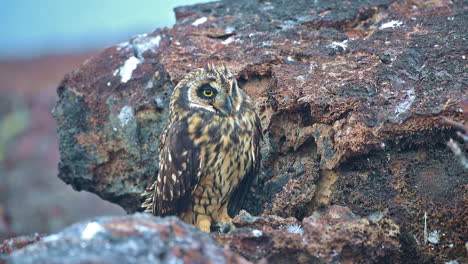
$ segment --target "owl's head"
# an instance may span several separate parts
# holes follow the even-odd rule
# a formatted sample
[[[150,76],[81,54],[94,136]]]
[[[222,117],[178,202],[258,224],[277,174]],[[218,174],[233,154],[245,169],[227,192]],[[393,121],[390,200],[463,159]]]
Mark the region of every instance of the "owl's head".
[[[199,110],[212,112],[219,115],[228,116],[238,111],[242,102],[242,96],[236,80],[225,66],[216,67],[209,63],[205,68],[194,70],[181,81],[175,91],[176,95],[182,100],[178,101],[193,110]]]

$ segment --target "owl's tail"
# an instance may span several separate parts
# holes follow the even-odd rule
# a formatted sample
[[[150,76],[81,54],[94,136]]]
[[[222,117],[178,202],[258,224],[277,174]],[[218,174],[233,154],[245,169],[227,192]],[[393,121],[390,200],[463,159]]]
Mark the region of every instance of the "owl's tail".
[[[145,200],[141,205],[140,207],[145,210],[144,211],[144,212],[153,213],[154,198],[154,194],[155,184],[152,184],[151,186],[144,191],[141,195]]]

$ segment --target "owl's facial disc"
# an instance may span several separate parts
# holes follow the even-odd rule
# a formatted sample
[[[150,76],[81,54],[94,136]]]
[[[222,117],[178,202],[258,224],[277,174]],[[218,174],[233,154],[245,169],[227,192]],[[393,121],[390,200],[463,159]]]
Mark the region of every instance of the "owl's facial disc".
[[[197,77],[186,85],[187,100],[190,108],[201,109],[215,113],[221,116],[229,116],[234,113],[239,112],[243,101],[243,97],[241,92],[234,77],[225,66],[215,67],[209,64],[203,69],[197,69]]]

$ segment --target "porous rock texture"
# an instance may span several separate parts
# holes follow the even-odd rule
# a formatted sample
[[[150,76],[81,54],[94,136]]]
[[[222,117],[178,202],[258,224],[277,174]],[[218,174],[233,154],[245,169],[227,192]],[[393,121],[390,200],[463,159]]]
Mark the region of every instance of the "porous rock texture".
[[[374,263],[398,263],[401,259],[400,243],[398,239],[399,233],[399,228],[393,221],[381,214],[372,215],[367,218],[361,218],[352,213],[348,208],[340,206],[333,206],[322,215],[315,215],[304,218],[300,224],[292,218],[284,219],[272,216],[256,217],[250,216],[243,211],[235,219],[235,223],[239,226],[246,226],[250,228],[241,228],[227,235],[219,235],[215,238],[221,244],[227,244],[232,249],[254,262],[263,261],[267,263]]]
[[[109,48],[84,63],[80,69],[67,75],[58,89],[59,100],[53,114],[57,120],[61,156],[59,177],[76,189],[94,192],[104,199],[119,204],[129,212],[137,211],[141,202],[139,194],[155,179],[158,169],[158,137],[168,120],[168,104],[172,89],[190,71],[210,63],[225,64],[237,77],[241,88],[256,100],[265,135],[262,148],[263,162],[258,184],[249,195],[244,209],[252,215],[285,218],[294,217],[303,224],[308,237],[318,230],[307,226],[315,221],[310,216],[325,210],[332,205],[343,205],[360,216],[383,214],[399,227],[398,242],[401,247],[398,254],[386,255],[390,262],[438,263],[466,257],[465,243],[468,232],[468,176],[445,144],[451,138],[456,138],[454,130],[439,123],[439,116],[443,115],[455,121],[462,121],[462,110],[458,105],[467,94],[468,12],[466,1],[422,0],[392,1],[388,0],[312,1],[258,1],[241,0],[209,3],[175,9],[177,23],[170,29],[157,29],[152,33],[134,37],[129,41]],[[294,262],[292,252],[301,251],[301,258],[320,259],[321,255],[294,243],[279,255],[292,255],[289,261]],[[287,237],[284,232],[272,231],[268,235],[275,241]],[[378,234],[372,224],[360,223],[359,228]],[[321,242],[332,248],[334,239],[321,238]],[[223,237],[220,241],[245,241]],[[384,244],[386,238],[376,235]],[[369,245],[361,241],[357,243],[365,247]],[[392,239],[390,246],[398,247]]]
[[[229,250],[217,245],[209,235],[190,225],[186,224],[176,217],[159,218],[146,214],[137,213],[137,214],[121,217],[103,217],[75,224],[58,233],[40,238],[37,242],[14,251],[2,259],[6,263],[24,264],[29,263],[42,263],[46,264],[63,263],[69,264],[88,263],[167,263],[221,263],[244,264],[251,263]]]
[[[3,254],[4,255],[9,254],[30,244],[32,244],[40,240],[42,236],[39,234],[35,233],[31,235],[14,237],[4,240],[0,245],[0,256]],[[0,258],[0,262],[2,259]]]

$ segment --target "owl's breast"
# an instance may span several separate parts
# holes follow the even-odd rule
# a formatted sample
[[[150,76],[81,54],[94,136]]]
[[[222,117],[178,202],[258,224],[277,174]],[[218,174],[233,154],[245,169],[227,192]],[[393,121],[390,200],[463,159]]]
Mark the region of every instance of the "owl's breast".
[[[216,119],[211,122],[206,122],[200,121],[200,128],[201,132],[192,134],[194,137],[193,139],[200,151],[201,159],[202,185],[210,185],[212,189],[217,190],[217,196],[223,200],[229,197],[232,192],[238,185],[254,162],[254,147],[252,134],[253,132],[253,124],[247,119],[240,117],[230,117]],[[201,137],[196,137],[197,134]]]

